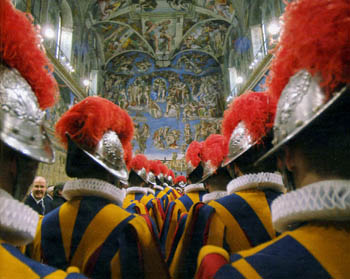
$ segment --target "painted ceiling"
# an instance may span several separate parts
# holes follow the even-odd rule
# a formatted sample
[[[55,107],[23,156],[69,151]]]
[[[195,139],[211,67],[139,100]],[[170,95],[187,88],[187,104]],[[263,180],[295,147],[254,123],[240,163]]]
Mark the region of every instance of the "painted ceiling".
[[[227,0],[99,0],[89,4],[89,17],[85,20],[89,28],[88,40],[93,40],[99,50],[98,58],[103,66],[102,78],[103,82],[102,90],[98,93],[126,109],[133,118],[135,126],[134,153],[144,153],[150,158],[173,160],[172,168],[180,172],[185,169],[185,162],[182,158],[189,143],[193,140],[203,141],[210,134],[220,132],[222,115],[225,108],[224,93],[225,88],[223,74],[224,63],[228,50],[234,46],[238,49],[246,47],[237,40],[238,34],[243,32],[238,23],[245,20],[244,4],[252,1],[236,1],[235,5]]]

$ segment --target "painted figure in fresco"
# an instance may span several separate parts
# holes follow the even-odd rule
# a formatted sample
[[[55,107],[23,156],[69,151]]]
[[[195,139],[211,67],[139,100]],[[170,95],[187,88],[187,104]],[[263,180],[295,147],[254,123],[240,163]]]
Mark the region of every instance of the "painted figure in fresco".
[[[120,90],[118,96],[117,103],[121,108],[126,109],[129,105],[128,101],[126,96],[125,89],[121,89],[123,90]]]
[[[206,8],[217,12],[220,16],[231,19],[233,10],[231,4],[230,6],[227,2],[227,0],[207,0],[206,4],[205,5]]]
[[[157,23],[156,23],[149,20],[145,22],[145,26],[147,27],[145,34],[149,36],[151,41],[153,42],[155,49],[155,53],[159,52],[159,47],[160,39],[165,39],[167,42],[167,51],[170,51],[171,48],[172,36],[168,34],[168,29],[171,22],[171,20],[168,20]]]
[[[157,101],[160,102],[164,102],[166,98],[166,82],[161,78],[156,78],[153,82],[153,91],[157,92]]]
[[[180,117],[180,107],[173,98],[172,98],[168,100],[165,115],[167,117],[176,117],[178,120]]]
[[[141,72],[147,72],[151,66],[152,64],[148,61],[143,61],[135,63],[135,67],[136,66],[138,71]]]
[[[215,26],[216,28],[210,33],[211,41],[212,48],[219,57],[221,53],[222,55],[224,43],[227,27],[223,24],[219,24],[217,27],[217,25]]]
[[[149,112],[152,117],[157,119],[162,117],[162,111],[160,107],[156,102],[152,101],[151,100],[148,106],[149,108]]]
[[[192,0],[167,0],[167,2],[171,8],[176,9],[174,10],[179,10],[183,11],[188,9],[192,3]]]
[[[130,105],[132,106],[136,106],[137,104],[137,100],[138,86],[136,84],[132,84],[128,89],[128,93],[130,101]]]
[[[140,6],[140,7],[146,11],[150,11],[154,10],[157,6],[157,1],[155,0],[139,0],[139,2],[138,2]]]
[[[127,1],[125,0],[98,0],[98,4],[102,15],[102,19],[103,19],[107,18],[110,14],[116,11],[120,8],[122,7],[122,5]]]
[[[184,133],[184,142],[187,146],[188,145],[193,141],[192,137],[192,133],[191,128],[189,123],[187,123],[185,124]]]
[[[165,140],[167,144],[168,148],[173,149],[178,149],[179,147],[177,143],[177,142],[180,138],[180,131],[178,130],[172,130],[168,132],[166,137]]]
[[[148,137],[149,139],[150,133],[150,129],[147,123],[144,123],[142,127],[138,132],[138,136],[137,140],[139,147],[139,149],[141,153],[145,153],[146,148],[146,144]]]
[[[154,147],[158,148],[156,149],[164,150],[165,148],[165,144],[164,144],[162,136],[163,136],[163,128],[160,128],[156,130],[153,135],[153,143]]]
[[[159,101],[163,101],[164,102],[166,98],[166,85],[164,81],[160,83],[158,89],[158,95]]]
[[[98,4],[100,9],[100,11],[103,17],[107,16],[108,14],[106,13],[106,9],[110,1],[111,0],[98,0]]]
[[[184,120],[192,120],[198,118],[197,106],[195,102],[190,102],[189,104],[185,105],[183,112],[183,116]]]

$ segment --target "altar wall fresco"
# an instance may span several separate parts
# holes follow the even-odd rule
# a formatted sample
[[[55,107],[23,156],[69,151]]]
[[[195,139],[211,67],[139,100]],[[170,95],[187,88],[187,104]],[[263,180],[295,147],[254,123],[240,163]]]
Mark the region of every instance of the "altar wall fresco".
[[[145,53],[131,52],[115,58],[108,64],[104,86],[104,96],[128,111],[134,120],[135,128],[135,134],[133,142],[134,153],[144,153],[149,159],[168,159],[181,158],[192,140],[202,141],[210,134],[220,132],[222,111],[220,109],[220,96],[222,91],[221,70],[216,60],[204,53],[194,51],[190,51],[176,56],[168,67],[158,67],[153,59]]]

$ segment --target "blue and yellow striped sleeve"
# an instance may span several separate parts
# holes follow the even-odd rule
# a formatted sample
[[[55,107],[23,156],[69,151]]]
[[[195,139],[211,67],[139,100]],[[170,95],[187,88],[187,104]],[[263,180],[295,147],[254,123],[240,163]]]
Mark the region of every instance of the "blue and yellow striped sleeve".
[[[290,232],[285,233],[273,240],[248,250],[233,254],[230,259],[231,263],[222,267],[216,274],[214,278],[287,278],[316,278],[320,279],[337,278],[347,278],[350,273],[350,256],[348,252],[350,248],[350,233],[348,229],[341,225],[323,224],[307,224]]]
[[[7,279],[9,278],[14,279],[36,279],[40,278],[51,279],[81,279],[88,278],[83,275],[78,273],[80,269],[74,268],[68,268],[67,272],[40,263],[24,256],[17,248],[5,243],[0,243],[0,279]]]

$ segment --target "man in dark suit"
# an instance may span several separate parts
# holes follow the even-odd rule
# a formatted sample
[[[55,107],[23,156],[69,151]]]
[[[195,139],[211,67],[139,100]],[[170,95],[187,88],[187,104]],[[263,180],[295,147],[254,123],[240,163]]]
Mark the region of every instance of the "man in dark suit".
[[[31,192],[26,199],[24,203],[28,205],[39,214],[41,215],[45,215],[46,214],[53,209],[52,204],[52,199],[47,196],[46,193],[47,187],[45,178],[40,176],[37,176],[34,180],[32,190]]]

